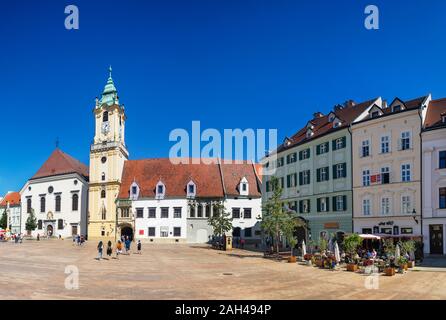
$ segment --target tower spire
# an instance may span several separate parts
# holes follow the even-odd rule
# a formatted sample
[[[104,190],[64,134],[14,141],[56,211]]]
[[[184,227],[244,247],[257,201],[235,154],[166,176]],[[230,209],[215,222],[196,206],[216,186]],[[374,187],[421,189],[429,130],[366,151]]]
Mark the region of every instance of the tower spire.
[[[99,102],[98,106],[100,106],[105,103],[106,104],[110,105],[115,104],[119,104],[118,99],[117,90],[114,84],[114,82],[112,76],[112,69],[111,64],[108,69],[109,73],[109,76],[106,84],[102,93],[102,96]]]

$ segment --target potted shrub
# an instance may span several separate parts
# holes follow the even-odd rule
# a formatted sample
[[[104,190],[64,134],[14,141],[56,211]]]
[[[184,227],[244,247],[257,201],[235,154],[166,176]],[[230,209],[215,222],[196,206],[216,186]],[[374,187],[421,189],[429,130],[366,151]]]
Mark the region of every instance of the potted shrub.
[[[312,259],[313,255],[309,253],[308,253],[304,255],[304,260],[305,260],[307,265],[312,265]]]
[[[401,255],[398,259],[397,263],[398,263],[399,268],[405,271],[408,269],[408,261],[406,257],[402,256]]]
[[[349,255],[351,259],[350,263],[347,264],[347,271],[351,271],[354,272],[358,270],[358,267],[356,261],[354,261],[354,258],[357,253],[357,250],[362,243],[362,239],[360,238],[358,234],[352,234],[345,237],[343,242],[344,248],[344,249]]]
[[[297,240],[293,237],[292,236],[289,240],[290,245],[291,249],[291,254],[289,258],[288,257],[288,262],[291,263],[296,263],[297,259],[295,255],[294,254],[294,249],[297,243]]]
[[[407,262],[408,267],[411,268],[415,267],[415,250],[416,248],[415,241],[411,240],[406,240],[408,241],[401,242],[400,244],[403,255],[408,256],[409,258]]]
[[[394,276],[395,274],[395,268],[390,266],[391,265],[387,265],[384,269],[384,272],[386,276]]]

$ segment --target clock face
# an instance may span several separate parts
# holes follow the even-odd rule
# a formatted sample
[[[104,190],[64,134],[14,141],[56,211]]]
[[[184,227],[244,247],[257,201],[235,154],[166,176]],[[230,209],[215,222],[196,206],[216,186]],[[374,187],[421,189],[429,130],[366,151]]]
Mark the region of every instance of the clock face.
[[[102,133],[104,133],[105,134],[109,132],[109,122],[103,122],[102,125]]]

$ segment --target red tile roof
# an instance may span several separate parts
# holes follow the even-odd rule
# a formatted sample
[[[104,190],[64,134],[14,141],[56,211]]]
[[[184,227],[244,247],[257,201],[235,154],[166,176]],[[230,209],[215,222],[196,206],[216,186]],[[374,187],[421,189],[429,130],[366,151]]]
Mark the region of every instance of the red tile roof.
[[[353,102],[344,107],[336,109],[332,111],[335,115],[341,122],[340,126],[336,128],[333,127],[333,122],[329,122],[329,115],[323,115],[310,120],[313,126],[313,135],[307,138],[306,134],[307,130],[307,126],[302,128],[290,138],[289,137],[290,144],[283,144],[278,148],[278,152],[288,149],[296,145],[310,141],[330,132],[345,128],[351,124],[354,120],[378,99],[373,99],[368,101],[357,104]]]
[[[83,163],[60,150],[61,149],[56,148],[50,156],[37,172],[31,179],[35,179],[39,178],[72,173],[77,173],[85,177],[88,177],[88,167]]]
[[[253,197],[261,197],[259,186],[258,171],[256,172],[256,167],[252,165],[252,162],[248,161],[241,164],[235,164],[237,163],[228,164],[222,163],[221,167],[225,189],[227,195],[235,196],[239,196],[239,185],[243,177],[247,179],[249,186],[249,195]]]
[[[446,98],[442,98],[444,99],[433,100],[430,102],[427,110],[425,122],[424,124],[426,129],[432,128],[434,127],[443,125],[444,124],[440,121],[442,120],[442,115],[446,115]]]
[[[11,192],[7,194],[6,194],[2,201],[0,203],[0,207],[6,207],[7,205],[8,202],[10,206],[16,205],[20,205],[21,199],[20,193],[18,192]]]
[[[155,189],[158,182],[162,181],[165,186],[165,194],[166,198],[173,197],[185,197],[187,193],[186,190],[187,183],[191,180],[196,184],[196,197],[224,197],[224,191],[222,177],[216,158],[212,164],[198,163],[200,164],[187,163],[173,164],[169,158],[158,158],[156,159],[131,160],[125,161],[122,178],[122,182],[118,198],[125,199],[129,198],[130,194],[130,186],[134,181],[138,184],[140,191],[139,196],[145,198],[151,198],[155,197]],[[221,167],[225,183],[225,188],[232,194],[237,183],[245,176],[250,184],[250,193],[253,196],[260,196],[253,167],[251,163],[246,163],[242,164],[222,164]]]

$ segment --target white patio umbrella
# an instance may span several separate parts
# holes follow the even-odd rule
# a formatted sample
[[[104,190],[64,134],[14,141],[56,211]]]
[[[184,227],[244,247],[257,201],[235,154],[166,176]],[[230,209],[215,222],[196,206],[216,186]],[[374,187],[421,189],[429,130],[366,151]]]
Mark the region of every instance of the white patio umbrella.
[[[401,254],[400,253],[400,246],[397,244],[395,248],[395,261],[398,261],[398,257],[399,258]]]
[[[340,252],[339,247],[337,242],[335,242],[334,249],[334,253],[337,264],[338,263],[341,261]]]
[[[302,259],[304,259],[304,255],[305,256],[307,252],[306,251],[306,247],[304,239],[302,242]]]

